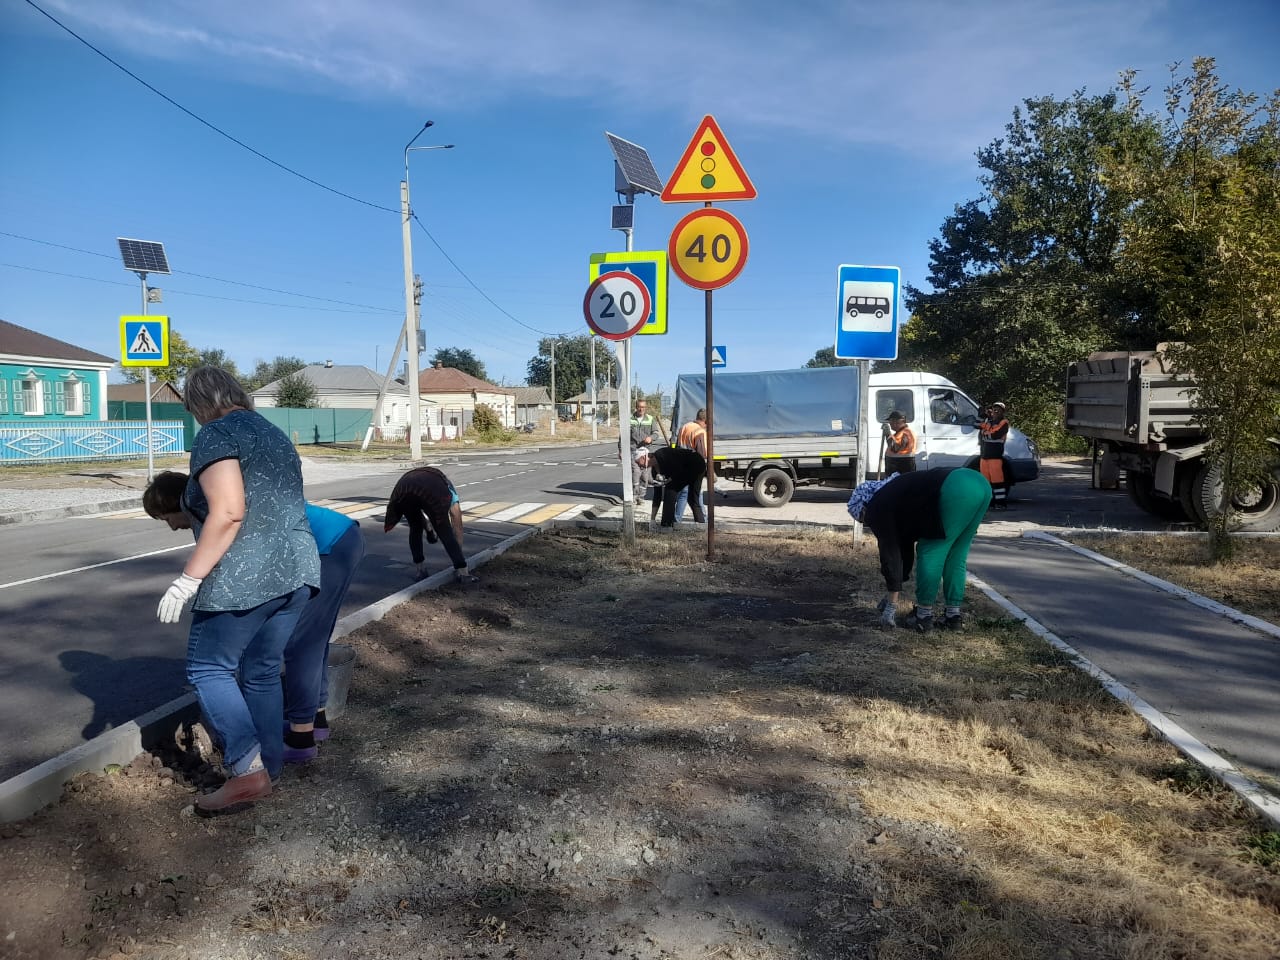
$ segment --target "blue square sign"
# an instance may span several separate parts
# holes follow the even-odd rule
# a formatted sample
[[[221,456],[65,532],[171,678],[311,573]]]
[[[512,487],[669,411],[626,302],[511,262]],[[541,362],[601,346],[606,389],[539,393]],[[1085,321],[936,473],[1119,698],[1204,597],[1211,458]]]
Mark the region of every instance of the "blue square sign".
[[[838,300],[835,345],[835,357],[843,359],[894,360],[898,355],[900,267],[849,265],[839,265],[837,286]]]
[[[667,292],[668,264],[666,251],[631,251],[589,255],[589,280],[594,281],[603,272],[620,271],[634,274],[646,287],[650,293],[651,313],[637,334],[665,334],[667,330]]]

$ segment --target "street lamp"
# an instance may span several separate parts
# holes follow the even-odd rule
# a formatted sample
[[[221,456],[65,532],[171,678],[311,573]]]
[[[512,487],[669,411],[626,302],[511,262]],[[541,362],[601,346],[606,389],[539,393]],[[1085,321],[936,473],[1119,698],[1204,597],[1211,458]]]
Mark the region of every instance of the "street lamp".
[[[412,146],[425,130],[434,125],[434,121],[428,120],[406,146],[404,152],[404,178],[400,184],[406,317],[405,322],[405,342],[410,376],[406,377],[410,398],[410,436],[411,458],[416,461],[421,458],[420,386],[418,381],[420,368],[419,326],[415,299],[415,289],[412,256],[411,231],[412,211],[410,205],[409,182],[409,155],[411,151],[417,151],[454,148],[454,144],[417,147]]]

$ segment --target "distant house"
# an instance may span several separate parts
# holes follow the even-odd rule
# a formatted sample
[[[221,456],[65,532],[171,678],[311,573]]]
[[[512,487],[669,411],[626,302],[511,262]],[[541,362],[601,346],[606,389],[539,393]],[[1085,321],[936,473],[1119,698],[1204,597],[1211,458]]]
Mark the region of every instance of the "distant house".
[[[545,387],[514,387],[516,424],[533,423],[539,423],[542,419],[551,417],[552,406],[549,394]]]
[[[337,365],[327,361],[323,364],[311,364],[297,371],[315,386],[317,406],[328,408],[374,410],[383,377],[363,365]],[[381,435],[388,438],[404,436],[409,418],[409,393],[403,381],[392,379],[382,405],[382,423],[378,425]],[[251,396],[257,408],[277,407],[276,397],[282,381],[276,380],[252,392]]]
[[[594,412],[602,423],[616,416],[620,393],[616,387],[605,387],[596,391]],[[560,406],[570,408],[571,415],[577,420],[590,419],[593,411],[591,394],[588,390],[580,394],[566,399]]]
[[[107,419],[107,374],[118,363],[115,359],[0,319],[0,422],[17,422],[30,423],[36,420],[81,421]]]
[[[459,370],[438,363],[435,367],[422,371],[419,376],[420,395],[431,406],[423,411],[423,425],[429,429],[430,439],[453,439],[461,435],[470,423],[477,404],[486,404],[497,413],[503,426],[510,427],[516,424],[515,389],[499,387]]]
[[[108,384],[107,389],[108,401],[113,403],[118,401],[122,402],[141,403],[146,401],[145,383],[130,383]],[[152,403],[183,403],[182,394],[169,382],[152,381]]]

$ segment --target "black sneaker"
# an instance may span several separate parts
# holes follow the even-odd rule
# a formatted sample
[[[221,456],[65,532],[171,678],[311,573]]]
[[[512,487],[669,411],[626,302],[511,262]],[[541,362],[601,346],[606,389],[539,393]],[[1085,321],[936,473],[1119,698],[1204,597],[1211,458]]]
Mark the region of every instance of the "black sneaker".
[[[925,633],[930,632],[933,628],[933,616],[920,617],[917,612],[914,611],[902,620],[902,626],[907,629],[920,633]]]
[[[946,629],[954,631],[959,631],[964,629],[964,620],[963,616],[959,614],[947,616],[941,625]]]

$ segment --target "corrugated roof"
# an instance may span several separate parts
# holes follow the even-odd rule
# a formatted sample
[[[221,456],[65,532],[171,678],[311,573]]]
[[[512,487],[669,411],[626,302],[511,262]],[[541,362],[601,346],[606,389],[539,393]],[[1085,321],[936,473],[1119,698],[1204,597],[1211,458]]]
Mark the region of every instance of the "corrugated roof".
[[[513,388],[517,406],[526,406],[552,403],[546,387],[536,386],[538,387],[519,387]]]
[[[597,390],[596,403],[615,403],[619,401],[620,393],[618,389],[614,387],[605,387]],[[575,396],[567,398],[565,402],[574,403],[591,403],[591,397],[589,390]]]
[[[43,358],[82,362],[115,364],[117,359],[82,348],[0,319],[0,354],[24,358]]]
[[[108,401],[141,402],[146,400],[145,383],[107,384]],[[182,396],[170,382],[153,382],[152,402],[182,402]]]
[[[491,393],[514,394],[514,389],[499,387],[457,369],[449,367],[433,367],[421,372],[419,378],[419,388],[421,393],[465,393],[469,395],[472,391],[481,391]]]
[[[297,371],[308,379],[319,393],[376,393],[381,386],[382,377],[363,365],[337,365],[311,364]],[[271,397],[278,393],[281,380],[276,380],[254,391],[251,396]],[[402,382],[393,379],[388,389],[393,393],[408,392]]]

